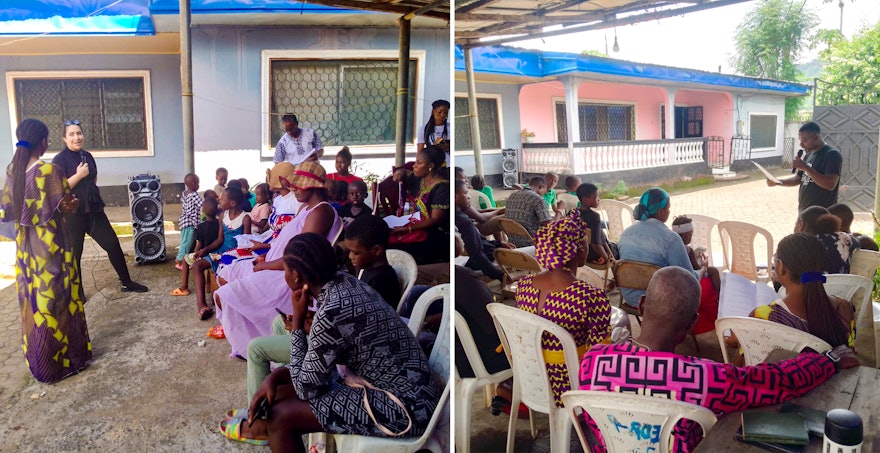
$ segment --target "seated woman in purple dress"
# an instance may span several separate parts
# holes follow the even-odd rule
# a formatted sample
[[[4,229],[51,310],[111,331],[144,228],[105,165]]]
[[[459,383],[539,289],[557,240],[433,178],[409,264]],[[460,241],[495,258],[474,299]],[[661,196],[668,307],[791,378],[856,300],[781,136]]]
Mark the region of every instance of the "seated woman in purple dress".
[[[271,335],[272,320],[277,315],[276,308],[285,310],[289,303],[291,291],[284,283],[284,277],[282,257],[286,245],[293,237],[306,232],[318,233],[327,238],[328,242],[337,237],[343,225],[336,212],[327,201],[328,194],[324,186],[325,170],[317,162],[307,161],[296,166],[295,175],[289,184],[302,206],[293,220],[284,227],[272,244],[268,253],[252,261],[254,265],[249,262],[238,262],[227,268],[226,283],[213,294],[217,312],[217,319],[222,323],[226,337],[232,348],[232,356],[246,354],[248,342],[255,337]]]

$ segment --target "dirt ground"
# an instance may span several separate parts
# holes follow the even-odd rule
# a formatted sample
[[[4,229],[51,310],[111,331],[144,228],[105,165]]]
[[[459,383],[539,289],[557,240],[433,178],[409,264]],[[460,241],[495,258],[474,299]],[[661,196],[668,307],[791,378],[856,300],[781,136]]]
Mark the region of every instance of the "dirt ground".
[[[132,239],[121,238],[133,278],[151,288],[147,293],[121,293],[117,278],[104,252],[88,238],[82,263],[87,302],[85,307],[93,350],[93,360],[83,372],[52,385],[42,384],[32,379],[22,355],[20,318],[14,284],[0,291],[0,419],[6,423],[0,442],[0,452],[25,451],[174,451],[268,451],[266,447],[255,447],[226,440],[218,431],[218,423],[228,409],[246,406],[246,362],[228,357],[230,350],[226,341],[207,338],[206,333],[217,320],[203,321],[197,320],[194,296],[172,297],[169,292],[179,284],[180,275],[171,262],[155,265],[135,266],[132,254]],[[166,235],[169,255],[174,255],[179,235]]]

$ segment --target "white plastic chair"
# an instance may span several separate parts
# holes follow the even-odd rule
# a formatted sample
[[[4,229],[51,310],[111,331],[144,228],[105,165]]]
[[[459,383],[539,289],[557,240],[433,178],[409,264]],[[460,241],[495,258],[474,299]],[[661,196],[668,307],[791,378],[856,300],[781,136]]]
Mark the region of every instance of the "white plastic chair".
[[[550,414],[550,453],[568,452],[571,438],[571,422],[562,410],[556,407],[553,391],[550,385],[542,348],[542,335],[546,332],[554,336],[561,342],[566,365],[568,369],[571,388],[578,388],[579,358],[574,340],[570,333],[560,326],[548,320],[534,314],[498,303],[493,303],[486,306],[492,316],[513,371],[513,387],[506,453],[513,453],[518,409],[520,402],[524,403],[530,411],[532,434],[535,435],[534,422],[531,416],[533,411]]]
[[[850,260],[850,274],[859,275],[872,280],[880,264],[880,252],[872,251],[871,250],[857,249],[853,254]]]
[[[754,281],[769,281],[769,268],[772,264],[772,256],[774,252],[772,235],[765,229],[745,222],[733,221],[722,221],[717,224],[721,236],[724,260],[724,267],[730,271]],[[763,236],[766,241],[766,267],[765,272],[759,274],[755,248],[757,235]]]
[[[492,208],[491,202],[488,196],[483,192],[472,189],[468,189],[468,193],[469,201],[471,207],[477,210],[488,208]],[[480,201],[483,201],[485,208],[480,206]]]
[[[718,318],[715,323],[717,335],[725,363],[729,363],[727,347],[724,341],[724,332],[729,329],[736,337],[743,351],[746,366],[754,365],[763,362],[772,351],[779,349],[788,351],[799,352],[807,346],[820,353],[828,350],[832,347],[825,341],[806,332],[774,322],[756,318],[746,317],[730,317],[728,318]]]
[[[856,319],[857,327],[860,319],[867,315],[866,307],[871,299],[873,287],[873,281],[862,276],[849,274],[827,274],[824,286],[826,293],[830,296],[837,296],[852,303],[854,307],[854,318]],[[784,287],[780,287],[778,293],[780,298],[785,297],[786,291]]]
[[[399,315],[404,308],[405,303],[416,281],[418,272],[417,264],[413,257],[405,251],[393,249],[388,249],[386,252],[386,258],[389,264],[394,270],[397,276],[401,289],[401,297],[397,306],[397,311]]]
[[[619,242],[620,237],[624,229],[634,222],[633,214],[634,210],[633,207],[618,201],[610,199],[602,199],[599,205],[600,209],[604,211],[607,224],[608,232],[607,236],[610,241],[615,242]]]
[[[461,314],[455,311],[455,330],[475,377],[471,378],[461,378],[456,368],[455,393],[455,444],[456,452],[465,453],[470,452],[471,424],[471,407],[473,395],[481,386],[487,390],[500,383],[505,381],[513,376],[513,372],[510,368],[490,375],[483,362],[466,321]]]
[[[576,196],[566,192],[557,194],[557,200],[563,202],[562,209],[566,212],[577,208],[580,201]]]
[[[684,419],[693,420],[701,426],[705,436],[713,427],[717,421],[717,417],[708,409],[694,404],[657,397],[624,393],[598,391],[574,390],[563,393],[562,398],[566,411],[570,416],[585,451],[591,451],[591,446],[583,430],[583,414],[579,409],[588,414],[596,422],[609,453],[626,453],[636,451],[648,451],[660,453],[669,452],[672,438],[672,430],[679,420]],[[652,433],[656,426],[660,427],[658,442],[652,444],[650,435],[646,440],[640,433],[634,433],[630,428],[636,423],[642,427],[650,424]]]
[[[695,248],[701,246],[707,248],[707,255],[710,266],[717,267],[714,262],[712,246],[713,242],[712,233],[717,230],[717,224],[720,223],[720,220],[707,216],[694,214],[696,215],[687,215],[691,218],[694,229],[692,237],[691,247]]]
[[[443,303],[442,321],[429,358],[429,363],[437,379],[444,388],[433,415],[423,434],[417,438],[390,438],[335,434],[333,435],[337,451],[347,453],[370,453],[374,452],[391,453],[414,453],[425,448],[434,453],[449,452],[449,415],[448,398],[450,390],[450,327],[452,307],[449,284],[444,284],[433,287],[420,296],[416,303],[409,321],[409,328],[416,336],[421,329],[427,310],[434,301],[442,299]]]

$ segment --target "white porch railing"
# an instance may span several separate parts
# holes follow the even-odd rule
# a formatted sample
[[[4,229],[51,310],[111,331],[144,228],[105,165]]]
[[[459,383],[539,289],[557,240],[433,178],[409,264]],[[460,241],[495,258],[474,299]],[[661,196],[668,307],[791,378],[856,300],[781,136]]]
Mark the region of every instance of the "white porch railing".
[[[577,142],[571,150],[565,144],[557,143],[535,144],[524,144],[522,152],[522,171],[528,173],[545,173],[549,171],[567,174],[585,174],[659,167],[662,166],[704,162],[704,138],[691,138],[687,139],[611,142]]]

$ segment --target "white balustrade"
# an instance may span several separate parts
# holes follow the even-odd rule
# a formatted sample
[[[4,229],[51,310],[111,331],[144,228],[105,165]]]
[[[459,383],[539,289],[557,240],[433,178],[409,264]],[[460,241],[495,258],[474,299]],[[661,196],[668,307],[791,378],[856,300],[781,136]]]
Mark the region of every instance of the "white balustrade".
[[[521,153],[524,173],[545,173],[549,171],[567,174],[586,174],[647,168],[703,162],[704,139],[696,139],[684,139],[611,143],[607,142],[594,144],[578,142],[570,151],[564,144],[553,144],[524,147]]]

